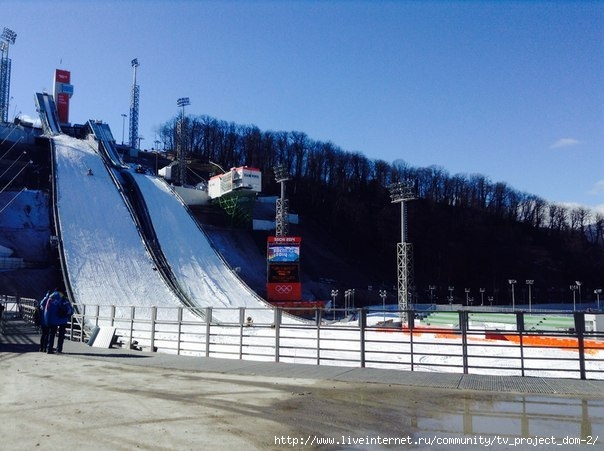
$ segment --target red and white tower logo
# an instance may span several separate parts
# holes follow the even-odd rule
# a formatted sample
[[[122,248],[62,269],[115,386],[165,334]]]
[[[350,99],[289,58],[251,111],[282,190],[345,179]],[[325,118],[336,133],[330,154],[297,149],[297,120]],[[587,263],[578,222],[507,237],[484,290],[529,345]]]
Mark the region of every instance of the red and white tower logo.
[[[70,72],[64,70],[56,69],[55,72],[54,89],[53,96],[56,103],[59,120],[61,124],[69,124],[69,100],[73,94],[73,85],[70,84]]]

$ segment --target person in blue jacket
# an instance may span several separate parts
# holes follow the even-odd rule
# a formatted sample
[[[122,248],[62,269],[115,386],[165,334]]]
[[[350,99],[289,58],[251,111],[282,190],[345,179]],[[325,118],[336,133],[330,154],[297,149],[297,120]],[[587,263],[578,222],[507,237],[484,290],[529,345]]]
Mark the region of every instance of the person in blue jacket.
[[[49,329],[46,348],[46,352],[50,354],[54,353],[54,342],[55,336],[58,331],[58,336],[56,353],[60,354],[63,350],[63,345],[65,336],[66,326],[69,322],[70,318],[73,313],[73,309],[69,301],[61,291],[56,290],[46,298],[43,307],[43,320]]]
[[[51,293],[49,290],[38,304],[35,312],[35,316],[34,321],[39,326],[41,331],[39,352],[47,352],[47,347],[49,332],[49,328],[45,321],[44,316],[44,309],[47,301]]]

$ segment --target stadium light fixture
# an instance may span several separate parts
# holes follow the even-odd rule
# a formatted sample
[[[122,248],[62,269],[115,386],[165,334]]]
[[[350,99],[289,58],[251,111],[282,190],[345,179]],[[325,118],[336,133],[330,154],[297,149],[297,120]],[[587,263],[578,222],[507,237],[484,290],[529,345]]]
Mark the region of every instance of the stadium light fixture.
[[[530,313],[532,310],[532,301],[531,290],[533,283],[534,285],[534,280],[530,279],[531,280],[526,280],[525,282],[528,287],[528,291],[529,311]]]
[[[185,124],[185,106],[190,105],[189,97],[184,97],[177,99],[177,105],[181,110],[181,117],[179,130],[178,147],[179,176],[181,186],[185,185],[186,174],[185,173],[186,168],[185,159],[185,134],[184,130]]]
[[[400,181],[390,185],[389,190],[392,203],[401,203],[401,241],[397,246],[398,288],[398,306],[402,323],[406,325],[408,320],[407,313],[410,295],[409,289],[412,284],[413,260],[413,253],[412,244],[406,242],[407,219],[406,218],[406,203],[416,198],[414,184],[410,181]]]
[[[576,292],[579,288],[579,286],[577,285],[570,285],[569,287],[573,294],[573,312],[576,311]]]
[[[14,44],[17,36],[13,30],[5,27],[0,36],[1,47],[0,60],[0,122],[8,122],[8,116],[10,100],[10,83],[11,63],[9,57],[9,50],[10,44]]]
[[[514,286],[517,282],[517,280],[515,279],[508,279],[508,283],[510,284],[511,288],[512,307],[512,311],[515,311],[515,299]]]
[[[451,307],[454,299],[453,293],[454,289],[454,286],[448,286],[449,295],[448,298],[449,304]]]
[[[4,27],[1,37],[2,40],[10,44],[14,44],[16,39],[17,34],[12,30],[8,28]]]
[[[379,295],[382,299],[383,311],[383,320],[385,323],[386,319],[386,315],[385,302],[387,295],[387,294],[386,290],[381,290],[379,291]]]
[[[335,319],[336,300],[336,299],[339,293],[339,290],[335,289],[333,289],[332,291],[331,289],[332,303],[332,307],[333,315],[334,321]]]

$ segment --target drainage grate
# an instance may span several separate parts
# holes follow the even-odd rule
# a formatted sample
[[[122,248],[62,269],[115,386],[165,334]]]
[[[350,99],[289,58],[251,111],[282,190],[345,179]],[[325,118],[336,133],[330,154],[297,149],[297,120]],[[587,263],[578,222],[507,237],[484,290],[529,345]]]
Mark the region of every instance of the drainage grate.
[[[549,393],[566,394],[576,394],[597,395],[601,396],[604,391],[604,382],[600,381],[592,381],[568,379],[557,379],[549,378],[543,381],[550,387]]]

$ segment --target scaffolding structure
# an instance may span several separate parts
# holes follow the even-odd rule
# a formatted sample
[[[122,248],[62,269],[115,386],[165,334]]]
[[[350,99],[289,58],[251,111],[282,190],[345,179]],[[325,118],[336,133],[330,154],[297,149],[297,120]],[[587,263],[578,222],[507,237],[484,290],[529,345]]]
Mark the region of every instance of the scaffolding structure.
[[[9,57],[9,49],[10,45],[15,43],[17,33],[5,27],[0,37],[0,122],[8,123],[8,117],[10,97],[11,61]]]
[[[412,294],[410,289],[413,283],[413,248],[412,244],[407,242],[407,210],[406,206],[407,202],[416,198],[414,184],[408,181],[393,183],[389,188],[390,190],[392,203],[401,203],[401,241],[397,245],[397,255],[398,279],[397,290],[398,308],[403,326],[408,324],[408,309],[412,299]]]
[[[276,201],[276,223],[275,221],[276,230],[275,235],[278,237],[286,237],[289,233],[289,204],[288,199],[285,198],[285,182],[290,179],[287,169],[284,165],[278,165],[274,167],[275,178],[277,183],[280,183],[281,187],[281,195]]]
[[[137,83],[136,74],[139,63],[137,57],[131,61],[131,63],[133,70],[133,80],[131,92],[129,126],[129,142],[130,148],[135,149],[140,148],[140,142],[138,134],[139,110],[139,99],[140,89]]]
[[[188,97],[184,97],[177,100],[177,105],[181,110],[181,117],[177,127],[178,138],[177,145],[179,176],[179,182],[181,186],[184,186],[186,182],[186,134],[185,111],[185,106],[191,105]]]

